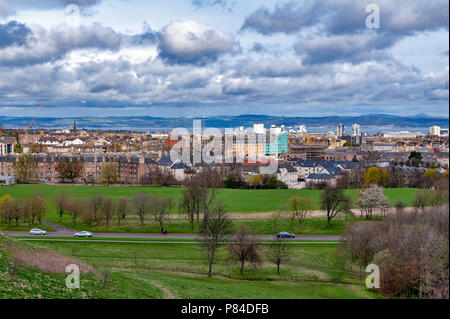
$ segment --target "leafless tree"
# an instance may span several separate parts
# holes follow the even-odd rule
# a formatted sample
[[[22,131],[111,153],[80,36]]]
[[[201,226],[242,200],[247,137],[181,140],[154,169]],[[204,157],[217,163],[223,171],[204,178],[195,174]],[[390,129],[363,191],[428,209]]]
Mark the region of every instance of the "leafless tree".
[[[199,242],[202,249],[202,252],[206,255],[206,259],[209,267],[208,272],[208,276],[211,277],[212,273],[212,266],[215,262],[216,253],[220,247],[224,245],[226,241],[228,236],[232,233],[233,225],[231,220],[227,216],[225,211],[224,206],[219,204],[211,208],[211,213],[206,223],[202,224],[200,230],[200,238]]]
[[[432,208],[425,212],[421,211],[415,212],[396,211],[388,215],[380,222],[359,222],[348,225],[340,245],[348,251],[352,257],[358,260],[361,268],[368,263],[374,263],[380,266],[380,293],[387,297],[408,297],[412,296],[434,298],[448,298],[449,280],[448,276],[449,262],[449,218],[448,207],[446,211]]]
[[[2,217],[7,221],[10,228],[12,226],[12,222],[15,218],[16,220],[16,225],[18,224],[18,220],[20,217],[20,207],[18,203],[14,198],[11,198],[1,203],[0,212],[0,213]]]
[[[191,230],[194,230],[195,218],[199,219],[200,212],[201,208],[201,199],[204,195],[204,191],[200,188],[195,186],[190,180],[184,189],[181,197],[179,203],[179,209],[180,213],[184,212],[186,215],[191,225]]]
[[[272,222],[274,229],[274,233],[277,233],[278,231],[278,224],[281,218],[282,218],[282,214],[279,210],[278,212],[274,212],[272,215]]]
[[[341,243],[347,246],[350,255],[358,259],[359,263],[359,271],[360,277],[362,274],[362,269],[368,265],[377,251],[376,241],[374,241],[374,227],[377,226],[373,223],[367,222],[356,222],[358,223],[353,223],[348,227],[346,229],[343,235],[343,239]]]
[[[231,239],[231,241],[228,246],[228,250],[230,259],[236,261],[240,263],[240,273],[242,276],[244,269],[246,260],[253,265],[258,265],[261,261],[259,250],[260,246],[258,241],[256,237],[252,235],[247,227],[243,223]]]
[[[156,223],[157,221],[160,225],[161,233],[163,230],[163,224],[173,206],[173,198],[171,197],[163,197],[156,195],[152,196],[151,197],[151,211],[154,216]]]
[[[429,196],[428,191],[424,190],[417,190],[412,201],[412,204],[415,209],[416,212],[419,212],[420,209],[423,212],[428,205],[429,203]]]
[[[68,201],[68,197],[66,192],[63,191],[58,194],[57,195],[54,202],[60,222],[62,219],[62,217],[64,213],[66,210],[67,203]]]
[[[127,213],[128,205],[128,199],[125,197],[121,197],[119,200],[117,207],[117,212],[118,224],[120,225],[121,220],[124,219],[125,219]]]
[[[88,214],[93,215],[88,218],[87,219],[92,222],[92,221],[97,223],[97,224],[104,218],[103,205],[105,199],[102,194],[95,193],[88,199],[86,207],[86,214]],[[85,218],[87,217],[86,215]]]
[[[106,224],[109,225],[109,222],[112,217],[114,209],[114,203],[113,199],[109,198],[104,198],[103,200],[102,207],[101,209],[104,214],[106,218]]]
[[[36,219],[40,224],[43,216],[44,216],[48,209],[48,205],[44,198],[45,197],[39,196],[41,195],[34,194],[33,196],[29,198],[27,205],[26,205],[29,210],[31,218],[31,222],[33,225]]]
[[[223,178],[222,173],[208,166],[203,168],[199,173],[195,174],[190,178],[186,181],[185,185],[187,189],[188,194],[193,197],[196,202],[194,206],[198,208],[197,213],[197,220],[199,217],[200,210],[203,214],[203,224],[206,225],[212,207],[220,191],[223,186]]]
[[[77,220],[83,212],[83,207],[85,203],[84,201],[74,200],[68,200],[66,204],[66,210],[71,217],[72,218],[72,222],[75,224]]]
[[[266,258],[277,266],[277,274],[280,275],[280,267],[281,263],[290,259],[291,253],[291,246],[286,239],[275,238],[272,243],[267,245],[264,250]]]
[[[145,215],[150,212],[151,199],[150,195],[147,194],[142,192],[139,192],[134,195],[132,199],[133,204],[137,214],[138,214],[140,221],[140,226],[143,227],[144,225],[145,219]]]
[[[311,213],[313,205],[313,200],[309,197],[293,196],[295,197],[290,198],[288,202],[288,207],[291,213],[291,228],[293,223],[294,219],[296,219],[299,225],[299,233],[302,225],[307,216]]]
[[[345,195],[343,190],[336,188],[329,187],[322,191],[321,198],[321,207],[326,210],[327,214],[327,228],[331,227],[331,220],[339,214],[343,214],[349,211],[350,207],[351,199]]]

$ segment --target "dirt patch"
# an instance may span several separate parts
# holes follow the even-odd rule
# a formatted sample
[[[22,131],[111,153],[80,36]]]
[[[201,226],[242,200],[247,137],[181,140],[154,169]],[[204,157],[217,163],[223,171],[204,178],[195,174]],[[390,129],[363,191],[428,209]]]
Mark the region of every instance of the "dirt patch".
[[[76,259],[67,257],[59,254],[55,252],[47,251],[33,251],[26,249],[11,248],[10,251],[14,260],[19,263],[24,264],[31,267],[36,268],[42,271],[56,273],[66,273],[66,267],[71,264],[74,264],[78,266],[81,272],[89,272],[94,273],[94,269],[88,265]]]

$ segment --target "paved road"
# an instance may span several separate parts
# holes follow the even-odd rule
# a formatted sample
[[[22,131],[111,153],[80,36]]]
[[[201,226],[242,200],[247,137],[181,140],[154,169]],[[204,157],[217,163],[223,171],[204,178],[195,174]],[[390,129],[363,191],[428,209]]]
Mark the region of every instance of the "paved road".
[[[30,241],[63,242],[78,242],[101,243],[122,243],[145,244],[197,244],[197,241],[166,241],[144,240],[133,241],[131,240],[111,240],[107,239],[103,240],[102,239],[98,240],[92,240],[86,239],[84,242],[83,239],[68,239],[46,238],[19,238],[16,240],[23,241]],[[340,242],[336,241],[289,241],[288,244],[337,244]],[[260,244],[270,244],[270,241],[261,241]]]
[[[170,234],[166,235],[158,234],[136,233],[94,233],[92,237],[101,238],[110,238],[149,239],[182,239],[191,240],[199,238],[199,235],[187,234]],[[13,236],[26,236],[40,238],[44,239],[50,237],[72,237],[74,232],[57,231],[53,232],[49,232],[44,236],[34,236],[29,234],[29,232],[20,231],[8,232],[7,230],[6,234]],[[300,235],[294,239],[299,240],[326,241],[339,241],[340,236],[336,236],[314,235],[310,236]],[[268,240],[273,238],[275,236],[269,235],[260,235],[255,238],[262,240]]]

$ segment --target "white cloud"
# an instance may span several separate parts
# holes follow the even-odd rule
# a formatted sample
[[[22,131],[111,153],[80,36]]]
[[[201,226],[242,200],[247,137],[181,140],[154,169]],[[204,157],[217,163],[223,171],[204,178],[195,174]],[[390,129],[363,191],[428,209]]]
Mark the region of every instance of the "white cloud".
[[[229,35],[205,25],[199,24],[194,21],[190,20],[182,22],[173,22],[162,29],[160,36],[160,40],[159,47],[161,56],[171,62],[188,63],[203,63],[217,60],[220,55],[232,52],[235,44],[233,36]]]

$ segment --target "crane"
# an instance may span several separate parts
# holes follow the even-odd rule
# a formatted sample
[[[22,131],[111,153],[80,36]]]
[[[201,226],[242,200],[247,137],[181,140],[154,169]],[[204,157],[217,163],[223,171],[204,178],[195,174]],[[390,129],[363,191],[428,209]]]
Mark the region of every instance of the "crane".
[[[27,129],[22,128],[21,130],[24,131],[25,135],[25,139],[27,143],[28,141],[29,134],[32,129],[33,123],[37,128],[39,131],[39,128],[36,122],[36,118],[40,110],[44,103],[45,102],[41,102],[40,105],[35,113],[34,117],[33,118],[30,123],[27,121],[28,126]]]
[[[31,122],[28,122],[27,120],[28,126],[29,127],[27,128],[32,129],[33,122],[35,124],[38,129],[39,129],[35,120],[40,110],[44,103],[45,102],[41,102],[41,103],[34,116]]]

